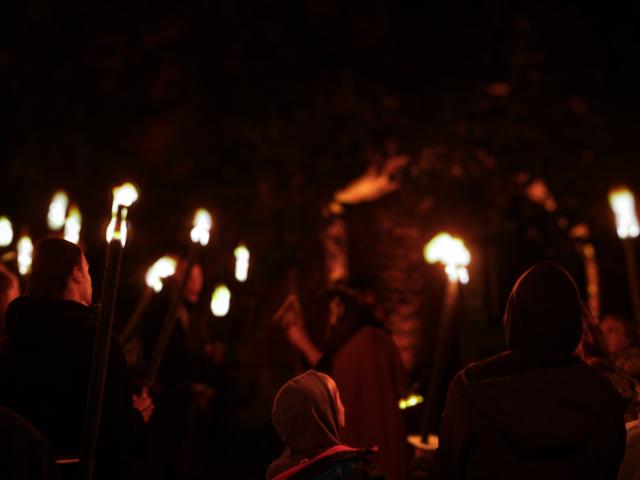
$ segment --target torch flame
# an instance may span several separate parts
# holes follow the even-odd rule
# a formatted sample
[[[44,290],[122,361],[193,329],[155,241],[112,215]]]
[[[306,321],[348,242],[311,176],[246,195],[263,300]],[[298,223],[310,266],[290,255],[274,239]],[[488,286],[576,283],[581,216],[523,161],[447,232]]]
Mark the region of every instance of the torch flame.
[[[65,240],[69,241],[76,244],[79,242],[82,222],[82,217],[81,213],[79,209],[75,204],[69,210],[64,226],[64,236]]]
[[[176,273],[177,262],[175,258],[168,256],[164,256],[156,261],[148,270],[145,277],[146,285],[157,293],[161,291],[163,287],[163,283],[162,280],[172,276]]]
[[[248,249],[245,244],[241,244],[235,249],[234,254],[236,259],[235,270],[235,275],[236,279],[240,282],[245,282],[248,277],[248,273],[250,257],[250,253]]]
[[[0,218],[0,247],[6,247],[10,245],[13,240],[13,236],[14,236],[12,224],[10,220],[5,215]]]
[[[631,191],[626,188],[619,188],[610,192],[609,197],[609,201],[616,218],[616,223],[618,236],[622,239],[629,238],[637,238],[640,234],[640,229],[636,213],[634,196]]]
[[[123,246],[125,245],[127,236],[127,225],[126,220],[128,209],[139,197],[138,189],[131,182],[127,182],[119,186],[113,188],[112,218],[107,228],[106,237],[108,242],[115,238],[120,240]],[[120,206],[123,206],[122,213],[122,220],[119,232],[115,232],[115,228],[117,220],[117,214]]]
[[[227,315],[230,309],[231,293],[227,286],[222,284],[217,286],[212,295],[210,307],[212,312],[214,316],[219,317],[223,317]]]
[[[127,182],[117,187],[114,187],[112,191],[113,193],[113,197],[112,214],[116,214],[119,206],[130,207],[139,197],[139,192],[135,185],[129,182]]]
[[[31,238],[26,235],[22,235],[18,241],[17,246],[17,259],[19,272],[22,276],[26,275],[30,272],[32,263],[33,248],[33,244]]]
[[[206,210],[201,208],[196,211],[193,222],[193,228],[190,233],[191,240],[195,243],[199,243],[201,246],[205,246],[209,243],[210,237],[210,231],[213,225],[213,220],[211,214]]]
[[[49,228],[53,231],[61,230],[65,224],[65,218],[69,201],[67,194],[61,190],[55,193],[50,204],[47,217]]]
[[[431,264],[438,263],[445,265],[445,271],[451,281],[459,281],[464,284],[468,283],[469,277],[467,268],[471,259],[470,253],[465,246],[461,239],[453,237],[447,233],[440,233],[427,244],[424,249],[424,256],[426,261]]]
[[[400,399],[399,402],[399,407],[402,411],[412,407],[416,406],[424,402],[423,396],[419,394],[412,394]]]

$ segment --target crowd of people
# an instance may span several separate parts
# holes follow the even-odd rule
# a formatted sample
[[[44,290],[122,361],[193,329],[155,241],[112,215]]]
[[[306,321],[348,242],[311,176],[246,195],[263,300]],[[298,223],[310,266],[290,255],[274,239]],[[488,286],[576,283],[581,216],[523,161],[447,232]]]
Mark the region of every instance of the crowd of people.
[[[380,318],[373,313],[371,296],[342,284],[328,294],[329,319],[324,341],[317,343],[308,332],[303,309],[296,295],[290,295],[274,315],[285,339],[301,353],[306,370],[285,383],[275,395],[271,412],[272,428],[284,449],[260,474],[268,480],[373,479],[402,480],[424,478],[461,479],[640,479],[640,344],[635,326],[618,314],[605,315],[598,323],[583,305],[576,283],[562,267],[546,261],[525,272],[514,286],[504,314],[505,352],[464,367],[451,382],[440,424],[439,444],[435,457],[411,450],[407,441],[407,424],[397,402],[407,390],[407,374],[396,346]],[[209,327],[199,302],[204,278],[201,266],[179,262],[176,274],[144,313],[134,333],[121,344],[115,332],[110,343],[94,478],[181,479],[244,478],[241,473],[216,476],[216,464],[236,444],[236,432],[226,413],[239,387],[228,367],[230,346]],[[29,283],[21,296],[19,279],[4,266],[0,272],[0,478],[69,479],[77,477],[97,321],[89,265],[80,247],[59,238],[47,238],[36,244]],[[148,373],[169,307],[176,299],[175,324],[156,377],[150,383]],[[415,468],[416,461],[429,463],[429,468]],[[244,449],[259,448],[247,438]]]

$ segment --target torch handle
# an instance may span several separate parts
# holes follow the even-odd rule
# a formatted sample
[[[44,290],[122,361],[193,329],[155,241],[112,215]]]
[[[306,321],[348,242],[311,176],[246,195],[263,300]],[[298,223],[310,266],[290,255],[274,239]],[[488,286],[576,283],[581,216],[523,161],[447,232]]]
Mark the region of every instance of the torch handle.
[[[190,249],[184,274],[177,287],[173,290],[170,305],[168,310],[150,362],[149,369],[144,383],[148,387],[154,384],[167,347],[173,333],[177,319],[177,311],[184,294],[185,289],[195,262],[197,254],[196,246],[195,245]]]
[[[455,309],[459,285],[457,281],[448,280],[445,295],[445,300],[441,316],[433,364],[427,392],[427,396],[423,412],[421,428],[422,441],[427,444],[429,431],[433,427],[434,419],[439,412],[435,411],[436,404],[441,385],[443,380],[446,357],[451,341],[453,325],[453,317]]]
[[[623,240],[628,279],[631,299],[634,312],[635,321],[640,325],[640,291],[638,277],[637,267],[634,248],[633,239],[629,238]]]
[[[154,294],[153,290],[149,288],[145,288],[137,304],[135,309],[121,333],[119,339],[122,345],[126,345],[133,335],[139,324],[141,319],[151,300]]]
[[[108,245],[102,286],[100,307],[93,353],[92,364],[81,444],[79,475],[80,480],[91,480],[94,472],[97,440],[101,418],[104,388],[107,370],[115,306],[123,247],[120,241],[114,239]]]

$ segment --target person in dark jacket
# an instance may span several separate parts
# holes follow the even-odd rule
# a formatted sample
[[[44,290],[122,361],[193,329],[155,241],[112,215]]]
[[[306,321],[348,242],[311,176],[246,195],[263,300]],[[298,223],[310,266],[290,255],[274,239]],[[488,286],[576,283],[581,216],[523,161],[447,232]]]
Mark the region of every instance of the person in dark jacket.
[[[455,479],[615,479],[624,454],[625,445],[624,402],[605,375],[573,356],[581,336],[581,303],[576,285],[568,273],[556,264],[546,261],[533,267],[519,278],[510,296],[504,318],[507,346],[506,352],[467,367],[457,375],[450,385],[441,425],[439,450],[436,457],[441,476],[446,480]]]
[[[200,478],[206,475],[211,463],[210,430],[214,392],[210,385],[211,360],[207,355],[209,340],[207,328],[208,315],[201,302],[204,276],[203,268],[197,262],[191,270],[175,314],[176,321],[159,368],[155,386],[157,409],[149,426],[150,434],[147,463],[148,477],[160,479],[187,478]],[[143,317],[140,327],[143,357],[148,363],[153,357],[171,301],[185,274],[187,263],[184,259],[178,263],[176,275],[166,281],[164,291],[154,299]]]
[[[14,412],[4,407],[0,407],[0,472],[4,480],[58,480],[58,472],[48,442],[31,424]]]
[[[46,238],[35,247],[31,277],[26,296],[18,298],[11,303],[6,314],[7,346],[0,374],[0,401],[24,417],[47,438],[56,457],[77,457],[79,453],[96,331],[95,308],[91,307],[92,287],[86,259],[79,247],[62,239]],[[117,340],[114,336],[111,341],[103,403],[102,420],[99,431],[96,472],[106,476],[118,474],[135,454],[136,440],[140,438],[144,420],[152,410],[152,404],[148,398],[134,398],[131,393],[125,357]]]
[[[275,396],[272,413],[273,424],[285,445],[284,453],[269,466],[266,477],[267,480],[382,480],[386,478],[380,474],[367,458],[371,452],[350,447],[341,442],[338,431],[339,427],[345,425],[345,412],[336,383],[327,375],[311,370],[286,383]]]

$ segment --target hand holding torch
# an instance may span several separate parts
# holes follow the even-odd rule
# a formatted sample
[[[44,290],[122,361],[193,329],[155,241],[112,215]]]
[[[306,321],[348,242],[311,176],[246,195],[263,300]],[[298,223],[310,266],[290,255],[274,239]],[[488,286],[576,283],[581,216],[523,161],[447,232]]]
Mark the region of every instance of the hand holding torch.
[[[148,270],[145,276],[146,287],[143,292],[134,311],[119,338],[122,345],[126,345],[133,335],[145,311],[154,295],[161,292],[164,286],[163,280],[169,278],[175,274],[177,266],[177,260],[170,256],[164,256],[156,261]]]

